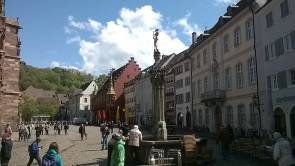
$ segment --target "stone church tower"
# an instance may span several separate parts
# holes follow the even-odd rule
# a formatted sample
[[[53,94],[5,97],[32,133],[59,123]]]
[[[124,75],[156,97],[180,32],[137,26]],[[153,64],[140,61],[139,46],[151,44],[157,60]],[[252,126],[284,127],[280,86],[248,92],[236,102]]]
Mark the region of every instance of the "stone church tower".
[[[18,35],[20,27],[17,19],[13,19],[5,17],[5,0],[0,0],[0,123],[0,128],[3,128],[5,124],[9,123],[14,129],[18,120],[18,109],[20,101],[19,81],[20,65],[20,47],[21,43]]]

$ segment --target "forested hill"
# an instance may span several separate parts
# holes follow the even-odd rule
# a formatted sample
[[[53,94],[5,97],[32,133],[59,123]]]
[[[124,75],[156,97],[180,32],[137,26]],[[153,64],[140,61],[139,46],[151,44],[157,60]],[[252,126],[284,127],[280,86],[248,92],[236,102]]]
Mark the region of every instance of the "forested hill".
[[[59,68],[52,68],[54,69],[46,68],[38,68],[28,65],[27,65],[23,62],[21,63],[20,72],[20,83],[19,81],[20,90],[22,91],[24,90],[31,85],[36,88],[40,88],[46,90],[53,90],[57,92],[58,93],[67,93],[75,89],[79,88],[85,83],[92,80],[93,76],[89,74],[82,73],[76,70],[71,70]],[[102,77],[105,78],[104,74],[103,76],[98,77],[101,79]]]

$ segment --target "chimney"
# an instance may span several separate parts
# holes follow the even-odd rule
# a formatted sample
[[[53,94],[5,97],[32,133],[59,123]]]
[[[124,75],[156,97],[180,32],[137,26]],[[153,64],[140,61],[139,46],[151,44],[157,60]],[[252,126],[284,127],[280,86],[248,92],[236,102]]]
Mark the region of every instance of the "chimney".
[[[192,44],[196,43],[196,32],[193,32],[192,35]]]

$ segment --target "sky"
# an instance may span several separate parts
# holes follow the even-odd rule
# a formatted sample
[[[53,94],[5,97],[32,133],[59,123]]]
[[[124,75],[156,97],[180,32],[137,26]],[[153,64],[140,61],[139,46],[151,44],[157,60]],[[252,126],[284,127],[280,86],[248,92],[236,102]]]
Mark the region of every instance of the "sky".
[[[108,73],[111,68],[118,68],[127,63],[130,57],[134,57],[139,65],[143,69],[153,64],[153,31],[158,28],[160,32],[159,36],[158,47],[161,54],[168,55],[181,52],[190,46],[191,42],[191,33],[195,32],[199,34],[213,26],[221,15],[225,13],[227,6],[237,2],[237,0],[127,0],[6,0],[6,16],[13,18],[19,18],[19,22],[22,28],[20,31],[21,47],[21,60],[30,65],[38,67],[59,67],[75,69],[96,75],[104,74]]]

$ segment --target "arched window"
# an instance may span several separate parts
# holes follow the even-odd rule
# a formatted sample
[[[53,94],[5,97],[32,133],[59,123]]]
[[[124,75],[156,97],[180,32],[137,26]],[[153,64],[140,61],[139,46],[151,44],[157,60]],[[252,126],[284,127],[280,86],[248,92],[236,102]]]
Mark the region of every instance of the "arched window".
[[[245,129],[246,127],[246,116],[245,109],[245,105],[241,104],[239,105],[238,106],[238,127],[241,129]]]

